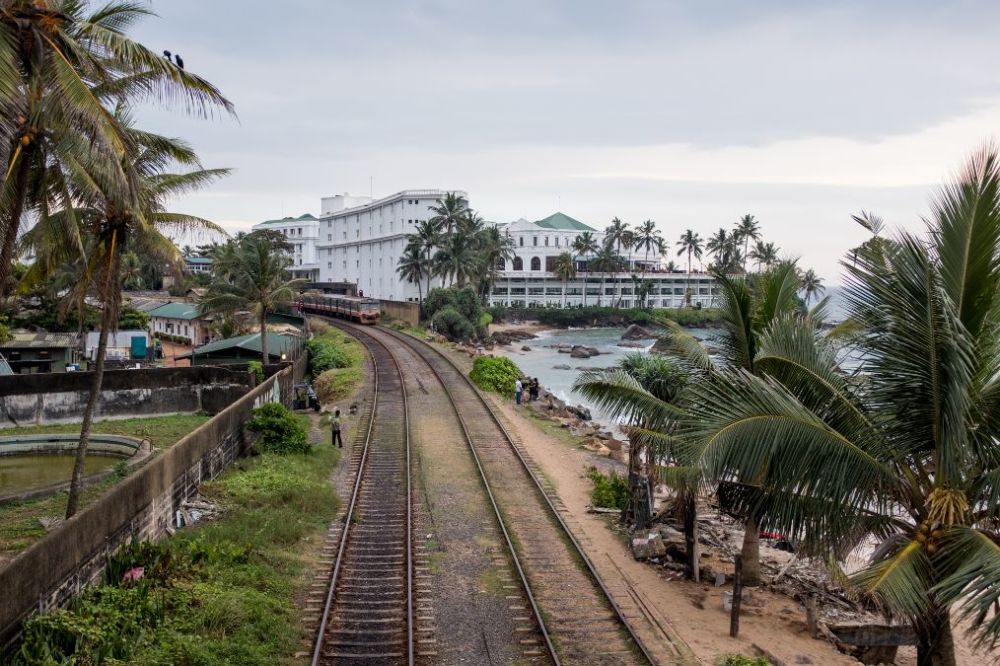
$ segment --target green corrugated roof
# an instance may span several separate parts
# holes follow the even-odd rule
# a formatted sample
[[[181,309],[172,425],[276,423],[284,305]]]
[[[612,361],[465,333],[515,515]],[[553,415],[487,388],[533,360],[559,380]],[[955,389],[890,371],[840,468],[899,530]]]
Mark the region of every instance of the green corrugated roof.
[[[274,224],[287,223],[299,221],[307,222],[318,220],[312,215],[307,213],[295,218],[290,216],[280,219],[267,220],[259,224]]]
[[[219,352],[224,350],[240,348],[248,351],[261,352],[260,333],[257,333],[215,341],[193,349],[193,354],[200,355]],[[277,355],[292,348],[298,339],[294,336],[268,332],[268,349],[269,355]]]
[[[559,230],[590,231],[595,231],[597,230],[583,223],[560,212],[558,212],[550,216],[534,223],[544,228]]]
[[[193,320],[199,318],[198,306],[193,304],[185,303],[168,303],[148,312],[151,317],[169,318],[174,319]]]
[[[193,264],[212,264],[214,260],[210,257],[186,256],[184,258],[185,262]]]

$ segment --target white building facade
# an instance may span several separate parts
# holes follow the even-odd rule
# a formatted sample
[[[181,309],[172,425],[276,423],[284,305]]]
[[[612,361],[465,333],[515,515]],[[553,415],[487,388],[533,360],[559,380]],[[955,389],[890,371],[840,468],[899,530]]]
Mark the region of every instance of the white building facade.
[[[582,233],[589,232],[600,246],[604,243],[605,233],[561,213],[557,213],[542,220],[531,222],[524,219],[497,226],[513,239],[516,257],[499,265],[500,275],[490,295],[490,304],[517,307],[555,307],[602,306],[636,307],[640,305],[636,279],[649,281],[652,285],[643,305],[650,307],[675,308],[690,306],[710,307],[714,305],[717,289],[711,276],[703,273],[667,272],[667,257],[661,255],[656,248],[646,249],[621,250],[629,269],[618,273],[596,271],[588,265],[589,256],[579,256],[571,247]],[[553,272],[556,257],[567,251],[575,258],[577,277],[564,283]]]
[[[289,269],[293,277],[306,279],[315,282],[320,281],[320,272],[317,257],[317,243],[319,239],[319,220],[311,214],[305,214],[296,218],[290,217],[262,222],[253,226],[253,231],[266,230],[275,231],[284,235],[291,248],[289,254],[291,261]]]
[[[347,282],[357,284],[358,293],[368,297],[390,300],[417,302],[420,292],[417,285],[400,279],[396,268],[405,248],[408,235],[414,231],[418,223],[430,219],[434,214],[429,210],[450,192],[465,197],[465,192],[454,190],[405,190],[390,196],[375,200],[346,194],[323,198],[319,223],[319,239],[316,243],[320,282]],[[437,279],[431,281],[431,286],[440,286]],[[426,281],[422,287],[426,292]]]

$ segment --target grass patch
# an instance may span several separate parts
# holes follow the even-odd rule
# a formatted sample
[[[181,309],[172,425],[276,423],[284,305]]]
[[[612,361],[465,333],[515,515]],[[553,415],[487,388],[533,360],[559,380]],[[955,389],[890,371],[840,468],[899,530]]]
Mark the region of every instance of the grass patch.
[[[0,555],[13,556],[27,548],[46,534],[40,518],[61,518],[66,512],[67,492],[61,492],[51,496],[23,502],[0,505]],[[168,448],[209,419],[206,415],[175,415],[159,417],[96,421],[93,428],[94,433],[122,435],[141,438],[149,436],[155,448],[162,449]],[[69,433],[79,433],[80,424],[60,424],[0,429],[0,436],[13,436],[29,434]],[[125,475],[119,474],[85,489],[81,495],[80,508],[84,508],[98,499]]]
[[[321,403],[326,404],[342,399],[351,394],[363,379],[363,371],[366,352],[361,344],[345,333],[322,322],[311,326],[316,335],[309,343],[310,367],[314,375],[314,387]]]
[[[339,450],[317,446],[310,454],[281,455],[265,454],[241,463],[214,482],[202,485],[202,491],[227,509],[222,519],[184,531],[165,541],[134,547],[116,557],[106,584],[86,592],[70,609],[36,616],[29,621],[19,664],[37,663],[38,655],[51,655],[55,661],[85,659],[89,663],[197,664],[208,666],[237,663],[247,665],[291,664],[302,639],[299,597],[309,581],[311,543],[318,543],[337,508],[337,500],[328,478],[339,457]],[[143,565],[144,579],[132,585],[119,584],[118,572]],[[126,634],[129,640],[115,639]]]
[[[137,418],[100,420],[93,423],[93,433],[118,435],[150,439],[154,448],[161,449],[168,448],[212,417],[204,414],[182,414],[178,415]],[[67,433],[78,434],[80,430],[80,423],[65,423],[67,424],[35,425],[0,429],[0,436],[16,436],[34,434],[56,434]]]

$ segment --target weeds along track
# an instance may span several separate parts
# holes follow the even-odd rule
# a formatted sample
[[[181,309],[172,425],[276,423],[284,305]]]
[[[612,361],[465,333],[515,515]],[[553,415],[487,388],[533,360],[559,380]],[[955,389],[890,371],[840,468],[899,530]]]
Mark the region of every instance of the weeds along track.
[[[400,370],[388,349],[376,339],[358,337],[370,352],[374,374],[370,419],[358,427],[367,428],[363,438],[357,438],[352,454],[357,471],[344,519],[312,654],[311,664],[414,664],[414,594],[413,529],[409,423],[406,395]]]
[[[645,664],[653,662],[641,641],[637,638],[553,504],[538,471],[528,460],[488,403],[459,368],[449,359],[426,343],[389,329],[361,329],[361,334],[378,338],[388,349],[401,344],[426,363],[428,374],[440,382],[460,422],[471,452],[476,461],[515,561],[553,662],[565,664]]]

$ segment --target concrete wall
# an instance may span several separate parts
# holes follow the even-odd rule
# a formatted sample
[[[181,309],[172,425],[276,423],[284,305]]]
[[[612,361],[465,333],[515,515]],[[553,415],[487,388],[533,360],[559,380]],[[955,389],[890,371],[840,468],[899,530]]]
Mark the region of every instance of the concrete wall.
[[[0,571],[0,660],[19,633],[21,623],[30,613],[62,606],[101,576],[108,556],[134,536],[143,539],[157,539],[165,534],[182,502],[196,493],[201,483],[214,478],[247,449],[254,436],[243,428],[252,408],[272,401],[290,405],[292,397],[292,368],[288,367],[264,382],[117,485],[104,496],[22,553]]]
[[[96,418],[126,418],[140,414],[145,416],[197,412],[217,413],[247,392],[253,382],[248,374],[215,367],[167,368],[136,370],[113,370],[105,372]],[[0,376],[0,427],[80,421],[89,395],[92,372]]]
[[[380,309],[383,314],[388,316],[393,320],[405,322],[413,326],[419,326],[420,308],[419,303],[387,300],[380,300]]]

